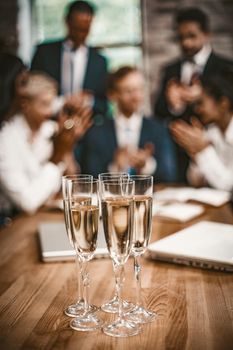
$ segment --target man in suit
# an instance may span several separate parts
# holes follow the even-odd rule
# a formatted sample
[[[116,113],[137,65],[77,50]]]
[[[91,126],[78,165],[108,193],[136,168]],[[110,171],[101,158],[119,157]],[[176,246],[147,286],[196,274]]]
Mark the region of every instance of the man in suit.
[[[156,100],[154,112],[156,117],[166,120],[165,123],[178,118],[189,120],[193,113],[193,106],[200,96],[201,90],[197,80],[199,76],[207,77],[218,72],[225,70],[227,66],[232,65],[232,62],[214,53],[210,44],[210,39],[209,20],[205,13],[199,8],[189,8],[185,8],[179,11],[176,17],[176,21],[178,37],[182,53],[181,57],[170,64],[164,69],[161,87]],[[188,163],[188,157],[181,148],[175,145],[177,156],[179,172],[178,181],[182,182],[186,181],[186,170]]]
[[[31,64],[31,69],[46,72],[58,82],[59,94],[64,96],[73,95],[82,102],[91,106],[95,115],[104,114],[106,110],[106,96],[107,64],[106,59],[102,56],[93,48],[86,46],[86,40],[90,30],[94,14],[94,8],[88,2],[82,1],[75,1],[69,5],[65,19],[67,28],[67,36],[62,40],[42,44],[38,45]]]
[[[119,69],[112,75],[109,84],[109,95],[111,99],[115,104],[114,118],[110,120],[106,120],[104,124],[100,126],[93,126],[85,135],[81,143],[76,149],[76,157],[81,167],[82,173],[89,173],[96,176],[100,173],[109,171],[116,172],[127,172],[131,174],[149,174],[154,175],[156,181],[173,181],[173,177],[175,173],[174,164],[172,154],[169,149],[170,145],[169,140],[166,134],[166,129],[162,127],[160,123],[144,117],[141,110],[144,99],[144,81],[141,73],[137,68],[125,66]]]

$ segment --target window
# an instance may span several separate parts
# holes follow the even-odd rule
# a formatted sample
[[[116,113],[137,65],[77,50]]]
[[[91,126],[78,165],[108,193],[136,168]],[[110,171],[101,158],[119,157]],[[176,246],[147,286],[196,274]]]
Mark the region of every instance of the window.
[[[94,0],[90,1],[97,9],[91,32],[89,36],[88,43],[93,46],[99,48],[108,59],[110,68],[115,68],[124,64],[137,65],[142,65],[142,49],[141,45],[142,41],[140,0]],[[65,33],[65,27],[63,19],[66,5],[71,1],[57,0],[37,0],[33,2],[34,6],[33,10],[36,26],[35,24],[33,42],[48,40],[63,37]]]

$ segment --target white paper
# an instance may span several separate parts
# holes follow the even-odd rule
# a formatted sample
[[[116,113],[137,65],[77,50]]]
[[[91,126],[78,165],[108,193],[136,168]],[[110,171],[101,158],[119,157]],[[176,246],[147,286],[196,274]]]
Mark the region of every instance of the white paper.
[[[191,204],[175,203],[166,205],[160,204],[156,204],[156,200],[154,205],[153,206],[153,210],[155,217],[156,215],[184,222],[188,221],[198,216],[204,212],[204,210],[203,206],[199,205]]]
[[[172,201],[185,202],[189,200],[193,200],[212,205],[217,207],[222,205],[230,200],[230,192],[224,191],[208,188],[201,188],[197,189],[189,187],[185,187],[175,188],[169,187],[165,189],[157,192],[156,192],[154,196],[155,200],[162,201]]]

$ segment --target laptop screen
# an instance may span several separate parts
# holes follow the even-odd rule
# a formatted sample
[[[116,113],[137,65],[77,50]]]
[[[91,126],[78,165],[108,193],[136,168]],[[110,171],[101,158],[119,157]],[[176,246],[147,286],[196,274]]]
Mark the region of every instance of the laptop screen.
[[[41,251],[41,256],[43,261],[52,261],[50,262],[73,260],[75,256],[75,252],[71,245],[70,245],[68,237],[67,237],[65,225],[63,221],[56,221],[52,222],[41,222],[38,228],[39,236]],[[97,248],[94,257],[96,258],[105,257],[109,256],[105,241],[103,228],[102,221],[99,225],[99,230],[97,244]]]

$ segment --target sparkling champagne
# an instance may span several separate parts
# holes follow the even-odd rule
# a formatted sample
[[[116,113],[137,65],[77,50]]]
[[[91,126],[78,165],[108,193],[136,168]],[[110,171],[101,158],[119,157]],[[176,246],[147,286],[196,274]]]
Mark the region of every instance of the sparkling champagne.
[[[152,227],[152,197],[148,196],[141,196],[139,195],[134,197],[134,226],[132,246],[132,250],[133,254],[138,255],[142,254],[147,248],[151,233]]]
[[[102,212],[105,237],[107,245],[110,255],[116,264],[124,264],[128,258],[131,247],[131,243],[133,230],[133,200],[131,199],[123,198],[108,198],[102,201]]]
[[[90,260],[93,256],[94,252],[96,248],[97,240],[98,228],[99,214],[99,210],[98,206],[92,205],[73,205],[70,210],[71,218],[71,228],[74,244],[74,246],[80,257],[86,260]]]
[[[73,238],[71,227],[71,216],[70,207],[74,208],[80,205],[90,205],[91,203],[91,198],[89,197],[85,197],[81,196],[79,197],[75,197],[75,199],[73,200],[67,199],[63,199],[63,203],[64,215],[66,230],[68,237],[70,243],[72,247],[74,247]]]

